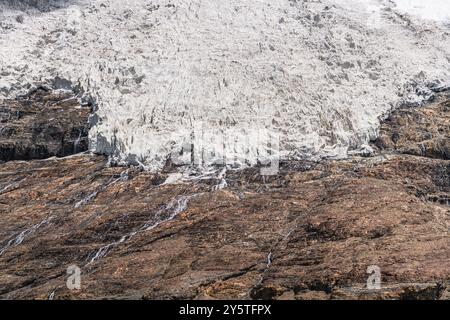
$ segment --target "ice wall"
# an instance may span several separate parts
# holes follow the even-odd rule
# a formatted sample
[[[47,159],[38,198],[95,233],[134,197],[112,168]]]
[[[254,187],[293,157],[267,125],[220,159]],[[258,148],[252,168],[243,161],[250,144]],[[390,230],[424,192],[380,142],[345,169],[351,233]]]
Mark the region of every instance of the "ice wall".
[[[209,153],[208,148],[237,163],[255,164],[261,155],[274,146],[267,137],[277,135],[279,155],[284,158],[346,157],[348,150],[357,149],[376,136],[380,116],[401,103],[419,103],[433,95],[432,88],[449,86],[450,80],[450,49],[447,1],[436,1],[437,9],[421,9],[407,1],[359,0],[296,1],[292,0],[128,0],[76,0],[52,9],[39,11],[28,8],[25,13],[11,8],[2,8],[0,24],[0,93],[4,96],[11,96],[29,89],[32,84],[49,81],[61,87],[76,86],[95,99],[98,105],[90,134],[91,150],[109,154],[116,163],[139,163],[151,170],[159,170],[171,154],[192,143],[202,144],[202,137],[208,137],[202,152]]]

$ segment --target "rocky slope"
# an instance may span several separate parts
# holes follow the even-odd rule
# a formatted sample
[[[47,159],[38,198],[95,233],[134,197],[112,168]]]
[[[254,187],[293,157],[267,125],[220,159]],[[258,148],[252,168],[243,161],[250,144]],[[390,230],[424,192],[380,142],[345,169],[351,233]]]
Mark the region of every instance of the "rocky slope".
[[[40,160],[6,162],[0,165],[0,298],[76,299],[99,298],[122,299],[216,299],[220,298],[285,299],[450,299],[450,206],[450,161],[448,155],[450,100],[445,97],[423,108],[397,110],[382,126],[380,138],[373,143],[376,153],[369,157],[355,157],[340,161],[310,162],[306,161],[283,163],[277,176],[261,178],[258,168],[224,172],[220,169],[201,178],[191,177],[175,183],[168,183],[174,175],[168,169],[158,174],[150,173],[137,168],[109,167],[105,157],[86,154]],[[81,268],[81,289],[72,291],[66,287],[67,269],[72,264]],[[366,289],[367,267],[378,265],[381,272],[381,290]]]
[[[403,153],[432,158],[445,159],[450,159],[450,102],[446,102],[426,108],[414,109],[405,107],[397,110],[389,116],[381,126],[380,135],[375,142],[376,146],[382,150],[394,151]]]
[[[64,156],[88,150],[88,118],[92,109],[87,105],[81,105],[74,94],[67,91],[53,92],[41,87],[24,96],[14,100],[5,100],[0,102],[0,161],[36,159],[41,159],[53,156]]]

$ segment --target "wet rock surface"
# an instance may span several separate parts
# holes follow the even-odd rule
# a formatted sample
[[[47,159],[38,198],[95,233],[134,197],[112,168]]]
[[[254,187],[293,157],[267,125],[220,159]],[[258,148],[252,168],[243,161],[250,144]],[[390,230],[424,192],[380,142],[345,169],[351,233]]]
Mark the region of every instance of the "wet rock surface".
[[[88,120],[91,109],[88,105],[81,105],[73,93],[66,91],[55,92],[40,87],[27,95],[17,99],[0,101],[0,161],[42,159],[54,156],[61,157],[88,150],[88,133],[89,129]]]
[[[220,169],[202,179],[192,178],[172,184],[166,183],[169,173],[152,174],[135,168],[108,167],[105,157],[86,154],[40,160],[7,162],[0,166],[0,298],[75,299],[99,298],[118,299],[222,299],[448,299],[450,295],[450,205],[450,160],[403,154],[385,149],[373,157],[363,158],[356,157],[343,161],[282,163],[278,176],[262,178],[258,168],[223,173]],[[71,290],[66,287],[67,269],[71,264],[81,268],[81,290]],[[377,265],[381,272],[381,290],[367,290],[367,267]],[[438,122],[446,117],[440,110],[421,119]],[[390,129],[387,123],[381,128],[387,133],[395,129],[403,132],[415,122],[409,119],[408,124]],[[438,110],[448,102],[438,102],[423,109],[409,110],[420,114],[429,109]]]

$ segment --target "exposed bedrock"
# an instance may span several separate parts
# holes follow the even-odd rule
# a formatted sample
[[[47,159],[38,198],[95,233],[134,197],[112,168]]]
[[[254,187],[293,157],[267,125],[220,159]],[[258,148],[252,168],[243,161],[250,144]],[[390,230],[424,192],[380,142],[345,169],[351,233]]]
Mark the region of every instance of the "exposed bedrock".
[[[290,299],[317,298],[448,298],[447,288],[450,277],[449,227],[450,161],[403,155],[318,164],[299,163],[282,169],[279,175],[263,183],[256,169],[227,173],[227,188],[215,191],[219,181],[213,178],[196,183],[160,185],[167,177],[125,168],[106,168],[106,159],[98,156],[79,155],[74,157],[24,162],[7,162],[0,167],[0,266],[0,298],[49,298],[54,291],[53,298],[250,298]],[[68,291],[66,268],[74,264],[82,269],[82,290]],[[366,290],[367,268],[370,264],[380,266],[382,279],[381,290]]]
[[[25,96],[12,100],[0,100],[0,161],[42,159],[54,156],[61,157],[88,150],[88,133],[89,129],[88,118],[92,109],[87,105],[82,105],[74,94],[68,91],[52,91],[40,88]]]
[[[401,108],[393,112],[382,124],[379,137],[375,142],[375,145],[382,150],[391,151],[408,154],[448,160],[450,159],[450,100],[445,99],[439,103],[434,103],[425,107],[417,108]]]

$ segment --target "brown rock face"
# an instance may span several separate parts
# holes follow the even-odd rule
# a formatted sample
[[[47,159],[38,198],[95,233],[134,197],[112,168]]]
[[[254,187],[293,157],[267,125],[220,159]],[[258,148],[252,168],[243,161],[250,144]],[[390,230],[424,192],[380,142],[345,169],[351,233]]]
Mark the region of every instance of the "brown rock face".
[[[70,93],[66,92],[55,93],[43,89],[39,89],[26,96],[15,100],[0,101],[0,161],[42,159],[54,156],[62,157],[87,150],[88,146],[88,118],[91,111],[89,106],[80,106],[77,98]]]
[[[382,125],[379,138],[374,143],[383,150],[398,151],[396,152],[441,159],[450,159],[450,100],[445,100],[440,103],[435,103],[423,108],[402,108],[393,112],[387,120]]]
[[[282,164],[278,176],[262,178],[257,168],[227,172],[225,188],[216,188],[222,183],[217,174],[207,179],[191,180],[175,184],[164,184],[168,173],[152,174],[133,168],[110,168],[102,156],[80,155],[57,159],[6,162],[0,168],[0,298],[79,299],[95,298],[186,299],[232,298],[243,299],[448,299],[450,295],[450,205],[450,160],[385,153],[372,157],[317,163],[299,162]],[[68,278],[67,267],[77,265],[81,271],[81,290],[69,290],[66,284]],[[367,289],[368,266],[378,266],[381,277],[381,289]],[[428,108],[440,108],[442,104],[433,104]]]

